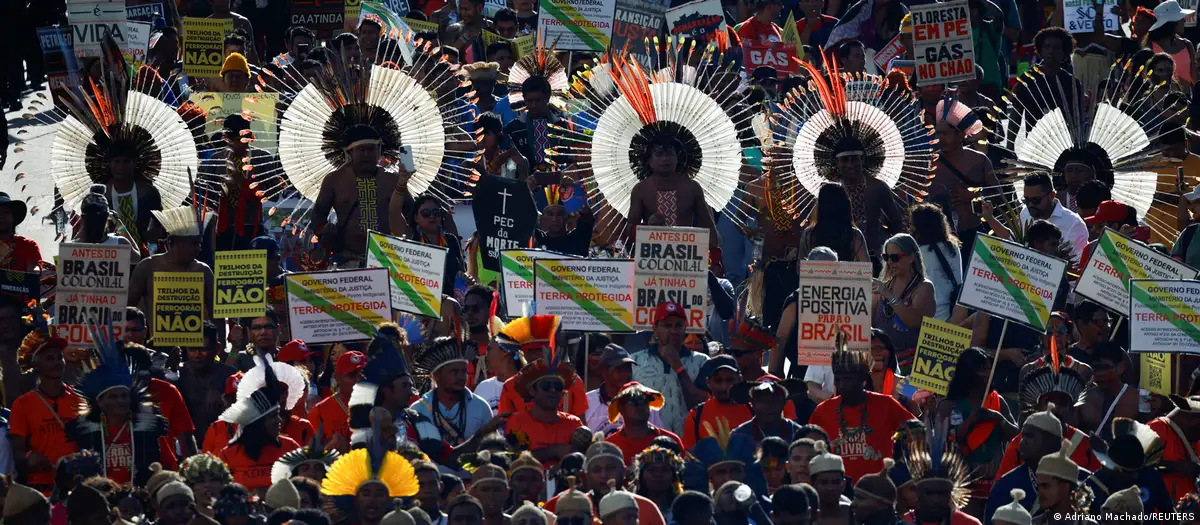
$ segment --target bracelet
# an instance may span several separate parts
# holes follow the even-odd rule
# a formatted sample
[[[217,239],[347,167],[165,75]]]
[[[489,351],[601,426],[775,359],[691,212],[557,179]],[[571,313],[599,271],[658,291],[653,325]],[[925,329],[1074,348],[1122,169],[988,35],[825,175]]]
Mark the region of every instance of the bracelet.
[[[678,375],[684,375],[686,372],[686,368],[685,366],[681,366],[673,370]]]

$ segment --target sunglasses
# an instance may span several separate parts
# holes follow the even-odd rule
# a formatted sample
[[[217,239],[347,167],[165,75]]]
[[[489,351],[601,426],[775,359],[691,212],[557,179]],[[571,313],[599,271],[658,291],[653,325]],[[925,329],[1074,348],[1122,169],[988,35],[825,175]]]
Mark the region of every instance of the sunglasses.
[[[904,259],[909,254],[895,254],[887,253],[882,256],[884,260],[889,262],[896,263]]]
[[[426,208],[420,210],[420,216],[424,218],[432,218],[437,217],[439,218],[444,216],[444,211],[438,208]]]
[[[539,385],[539,389],[545,392],[555,393],[564,391],[565,385],[560,381],[544,381]]]

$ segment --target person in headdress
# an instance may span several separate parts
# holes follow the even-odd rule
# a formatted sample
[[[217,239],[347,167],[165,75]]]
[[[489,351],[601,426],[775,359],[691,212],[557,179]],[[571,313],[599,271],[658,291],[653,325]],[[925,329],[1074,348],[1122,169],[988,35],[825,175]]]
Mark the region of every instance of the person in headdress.
[[[248,250],[250,241],[262,234],[263,212],[262,199],[276,199],[275,191],[258,194],[259,186],[264,190],[271,186],[262,183],[279,169],[269,152],[253,145],[256,138],[251,129],[250,117],[239,113],[225,116],[221,132],[222,148],[216,151],[206,168],[218,170],[227,178],[222,194],[218,198],[208,197],[214,201],[206,204],[218,210],[216,250]]]
[[[741,481],[746,479],[748,469],[754,462],[757,451],[757,444],[746,434],[734,434],[725,419],[719,418],[712,424],[704,423],[704,429],[708,436],[697,441],[696,445],[690,450],[692,454],[706,470],[710,487],[718,487],[729,481]]]
[[[227,465],[216,456],[208,453],[201,453],[188,457],[180,466],[179,473],[183,480],[192,491],[198,507],[211,515],[213,505],[220,492],[221,488],[233,482],[233,477]]]
[[[547,160],[547,151],[555,142],[552,137],[551,127],[562,123],[566,116],[562,109],[565,105],[564,98],[569,89],[568,72],[552,50],[546,49],[540,39],[534,52],[521,56],[508,72],[509,103],[516,112],[516,117],[505,124],[504,132],[532,167]]]
[[[238,400],[220,416],[219,420],[236,425],[236,432],[217,456],[229,466],[236,482],[241,484],[251,491],[264,492],[271,484],[271,468],[282,455],[301,447],[296,441],[283,433],[283,423],[280,411],[281,392],[272,368],[264,368],[266,384],[244,397],[240,395]]]
[[[451,447],[461,445],[470,439],[493,419],[493,414],[487,402],[475,395],[467,388],[468,364],[476,358],[475,351],[451,337],[441,337],[424,345],[415,360],[415,368],[420,375],[429,377],[433,382],[433,387],[412,404],[412,408],[426,420],[417,430],[423,436],[435,436]]]
[[[618,491],[625,478],[626,467],[622,450],[611,443],[598,440],[587,448],[584,470],[587,477],[587,485],[591,490],[586,494],[594,505],[598,505],[608,495]],[[639,525],[665,525],[663,514],[652,501],[642,496],[621,491],[621,494],[628,495],[636,512]],[[569,492],[563,492],[548,500],[543,508],[554,513]],[[602,513],[599,508],[594,508],[593,516],[600,517]]]
[[[504,125],[512,121],[516,116],[506,96],[496,96],[497,84],[500,78],[500,65],[496,62],[477,61],[463,66],[462,75],[469,83],[475,93],[476,101],[470,105],[472,121],[486,113],[492,113],[500,118],[501,134]]]
[[[1034,514],[1036,520],[1041,524],[1056,523],[1070,524],[1081,523],[1096,523],[1092,520],[1076,518],[1071,516],[1080,516],[1090,508],[1093,498],[1091,491],[1082,482],[1080,478],[1088,474],[1068,457],[1065,444],[1057,453],[1045,456],[1039,462],[1036,475],[1037,497],[1039,511]]]
[[[31,487],[48,496],[54,487],[54,467],[61,458],[78,450],[64,432],[65,422],[76,419],[84,400],[69,386],[63,383],[63,375],[66,365],[63,352],[68,346],[67,340],[56,335],[45,318],[41,318],[35,313],[35,328],[26,335],[17,351],[17,360],[21,373],[36,375],[37,385],[30,391],[23,393],[12,402],[10,419],[9,436],[17,473]]]
[[[306,389],[303,375],[292,365],[272,360],[270,364],[273,373],[279,382],[281,399],[279,400],[283,433],[298,443],[307,443],[312,437],[315,431],[311,422],[293,413],[293,409],[298,405]],[[248,399],[254,392],[264,388],[266,381],[265,372],[260,361],[257,366],[247,371],[238,382],[236,393],[236,400]],[[227,443],[236,430],[232,425],[211,425],[209,432],[215,433],[217,442]]]
[[[111,339],[111,335],[92,330],[100,358],[99,365],[79,380],[76,390],[87,402],[87,406],[76,419],[68,422],[65,427],[67,436],[81,449],[95,450],[103,456],[104,475],[118,483],[132,483],[142,487],[153,473],[150,467],[152,463],[159,462],[170,471],[176,468],[173,441],[169,439],[168,423],[148,396],[148,376],[142,376],[137,368],[140,364],[126,360],[117,348],[125,344]]]
[[[537,205],[541,206],[538,227],[534,233],[534,247],[565,254],[586,257],[588,253],[595,225],[595,218],[591,208],[588,204],[586,192],[581,185],[569,177],[563,177],[559,182],[535,188],[534,198]],[[574,228],[570,228],[570,219],[574,216]],[[537,182],[537,177],[531,178],[533,184]]]
[[[271,474],[271,483],[277,483],[281,480],[297,477],[303,477],[319,483],[323,480],[329,468],[340,456],[339,452],[326,448],[326,444],[319,433],[315,433],[309,443],[304,447],[290,451],[279,458],[272,467]]]
[[[571,452],[585,447],[591,440],[591,433],[577,416],[560,411],[567,386],[573,382],[580,382],[570,364],[565,360],[566,352],[551,344],[540,358],[525,365],[520,372],[505,384],[512,383],[514,391],[521,395],[522,403],[530,403],[525,409],[514,413],[507,412],[506,437],[515,448],[529,451],[544,464],[552,465]],[[553,341],[559,321],[557,316],[536,316],[529,320],[532,326],[550,323],[548,341]],[[506,408],[502,393],[501,410]]]
[[[1101,512],[1107,500],[1132,487],[1142,487],[1137,491],[1139,503],[1144,503],[1144,508],[1150,512],[1168,512],[1176,505],[1164,480],[1168,473],[1160,468],[1165,448],[1160,437],[1145,424],[1126,418],[1114,418],[1111,427],[1111,437],[1107,442],[1107,453],[1097,453],[1101,466],[1088,478],[1086,483],[1095,497],[1091,507],[1093,513]]]
[[[993,188],[999,184],[988,157],[968,147],[967,138],[981,132],[983,124],[970,108],[953,97],[947,96],[937,103],[935,114],[935,125],[939,154],[928,199],[941,206],[962,243],[964,254],[972,249],[975,236],[986,227],[979,215],[974,212],[972,205],[975,195],[972,189],[978,187]]]
[[[677,442],[682,448],[682,443],[678,436],[671,432],[650,424],[650,412],[660,410],[664,402],[663,395],[636,382],[630,382],[623,386],[608,406],[609,421],[615,423],[619,416],[624,423],[613,433],[606,436],[605,440],[619,447],[625,454],[624,463],[632,466],[636,455],[647,448],[660,436],[666,436]]]
[[[649,224],[652,216],[657,216],[664,226],[692,226],[710,229],[709,248],[720,247],[720,238],[715,226],[712,209],[706,203],[704,190],[698,182],[689,176],[690,172],[698,167],[700,160],[689,157],[689,150],[676,135],[663,130],[646,137],[636,158],[647,175],[632,188],[628,220],[633,225]],[[635,141],[635,147],[640,145]]]
[[[401,443],[418,442],[417,420],[422,418],[409,409],[415,398],[412,372],[400,348],[406,340],[401,328],[394,323],[382,323],[377,328],[377,332],[368,346],[366,354],[366,363],[361,380],[353,384],[348,406],[350,435],[348,449],[364,445],[373,438],[375,431],[373,425],[378,416],[375,409],[381,409],[392,422],[392,428],[383,430],[395,436],[395,447]]]
[[[204,318],[211,318],[212,293],[214,276],[211,267],[197,259],[203,242],[203,237],[214,215],[209,210],[187,206],[183,206],[160,211],[156,210],[151,213],[167,233],[165,253],[152,255],[140,262],[134,269],[129,281],[128,305],[137,307],[147,312],[153,311],[152,296],[154,276],[160,272],[179,272],[202,273],[205,279]]]
[[[677,453],[669,449],[656,445],[651,445],[637,454],[631,464],[634,474],[634,485],[637,494],[651,500],[663,512],[665,520],[669,523],[673,521],[670,509],[676,497],[683,492],[682,480],[685,466],[683,458]],[[560,500],[558,508],[563,508]]]
[[[968,503],[971,493],[968,483],[969,467],[954,442],[941,442],[946,438],[929,431],[925,439],[912,444],[904,460],[915,482],[918,503],[915,509],[904,515],[904,520],[919,525],[934,523],[948,523],[952,525],[980,525],[980,521],[962,510]],[[989,501],[990,506],[995,498]]]
[[[1198,452],[1196,443],[1200,441],[1200,396],[1185,397],[1174,395],[1169,396],[1173,406],[1167,415],[1150,420],[1147,424],[1160,438],[1165,448],[1162,458],[1164,468],[1164,478],[1173,500],[1177,501],[1193,489],[1188,483],[1195,480],[1200,473],[1200,460],[1196,460]]]
[[[309,411],[307,418],[312,424],[323,429],[324,433],[322,439],[328,443],[330,447],[341,452],[349,451],[350,436],[349,417],[349,404],[353,387],[363,377],[368,358],[362,353],[355,351],[347,351],[337,358],[334,367],[333,382],[336,388],[332,393],[320,401]]]
[[[729,352],[737,361],[745,381],[757,382],[780,381],[779,377],[769,373],[762,367],[763,359],[763,353],[774,348],[778,345],[778,338],[763,325],[761,318],[749,315],[743,318],[730,321],[731,332]]]
[[[1056,374],[1051,363],[1027,375],[1021,383],[1021,394],[1022,412],[1030,414],[1036,411],[1053,411],[1054,415],[1062,424],[1062,433],[1060,437],[1068,442],[1070,449],[1067,454],[1079,465],[1090,470],[1095,469],[1099,464],[1092,451],[1091,440],[1087,433],[1067,423],[1079,409],[1075,405],[1081,400],[1084,385],[1077,372],[1070,368],[1060,368]],[[1020,446],[1024,432],[1016,436],[1007,444],[996,475],[996,479],[1020,465]]]
[[[417,495],[420,487],[413,465],[397,453],[383,450],[377,440],[365,449],[354,450],[340,457],[330,468],[321,486],[321,493],[331,498],[334,505],[355,525],[379,525],[384,516],[393,509],[394,498],[409,498]]]
[[[89,192],[83,199],[79,209],[80,217],[80,227],[75,237],[76,242],[107,245],[130,246],[131,250],[131,264],[136,264],[141,258],[140,248],[133,244],[128,237],[115,233],[112,227],[111,212],[104,185],[96,184],[90,188]]]
[[[897,488],[890,477],[890,471],[896,462],[889,458],[884,460],[884,469],[878,473],[865,475],[859,479],[854,488],[854,497],[852,501],[852,506],[855,522],[864,525],[895,525],[901,523],[901,519],[897,514],[896,510]]]
[[[1054,413],[1054,405],[1050,405],[1043,411],[1036,412],[1027,417],[1023,423],[1018,450],[1021,463],[1011,470],[1001,475],[992,487],[987,500],[987,505],[984,513],[985,523],[989,523],[996,509],[1009,503],[1009,498],[1014,489],[1020,489],[1026,497],[1019,503],[1032,513],[1036,513],[1036,488],[1034,481],[1038,465],[1042,458],[1058,452],[1063,443],[1063,424]]]
[[[838,395],[818,405],[808,422],[820,426],[831,438],[831,450],[843,458],[846,465],[846,474],[852,481],[867,473],[875,471],[882,467],[883,459],[889,456],[893,448],[892,435],[906,421],[915,417],[892,396],[868,391],[866,387],[873,367],[873,355],[868,351],[850,350],[841,336],[838,336],[832,356],[832,366]]]
[[[534,363],[542,361],[543,368],[548,360],[555,359],[554,364],[549,370],[554,371],[555,367],[563,371],[561,378],[566,382],[563,396],[558,409],[563,412],[582,418],[588,412],[587,396],[583,380],[573,373],[566,373],[571,367],[566,361],[567,353],[556,339],[561,319],[557,316],[545,315],[534,315],[516,319],[504,326],[496,336],[496,342],[504,349],[511,353],[520,355],[523,370]],[[501,392],[499,411],[503,413],[518,413],[528,411],[533,403],[531,394],[520,389],[517,383],[520,373],[506,381]]]

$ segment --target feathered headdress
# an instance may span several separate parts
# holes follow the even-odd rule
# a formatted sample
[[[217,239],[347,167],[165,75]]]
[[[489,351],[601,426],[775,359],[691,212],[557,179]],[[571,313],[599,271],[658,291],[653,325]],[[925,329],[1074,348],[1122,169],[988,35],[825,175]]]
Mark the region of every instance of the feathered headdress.
[[[436,371],[445,366],[454,363],[469,363],[476,358],[472,351],[453,337],[439,337],[422,346],[414,362],[414,369],[419,376],[432,376]]]
[[[549,377],[559,377],[567,388],[575,379],[575,372],[568,361],[567,352],[561,350],[554,342],[560,321],[559,316],[543,315],[515,319],[503,328],[497,338],[498,343],[507,349],[519,348],[523,350],[536,347],[545,347],[542,358],[525,365],[514,378],[514,385],[518,393],[527,400],[531,399],[533,386],[541,379]]]
[[[555,347],[554,337],[560,322],[560,317],[551,315],[534,315],[515,319],[504,326],[496,337],[497,343],[511,353],[515,353],[528,348],[539,348],[545,346]]]
[[[507,80],[509,104],[513,107],[518,107],[524,104],[522,89],[522,84],[531,77],[540,77],[546,79],[551,86],[550,105],[563,110],[566,106],[566,98],[570,89],[570,84],[566,67],[558,60],[553,43],[547,48],[540,34],[536,45],[533,51],[520,57],[510,69]]]
[[[621,416],[620,412],[622,405],[626,402],[634,400],[643,400],[648,403],[651,410],[660,410],[664,405],[665,399],[661,393],[634,381],[625,384],[618,393],[608,405],[608,419],[610,423],[615,423]]]
[[[874,363],[873,356],[870,351],[850,350],[844,334],[839,333],[835,339],[835,349],[832,355],[832,368],[835,374],[840,373],[869,375],[873,367]]]
[[[229,467],[217,456],[207,453],[201,453],[186,458],[180,467],[180,474],[189,485],[194,485],[208,481],[215,481],[225,484],[232,483],[233,479]]]
[[[358,490],[365,484],[378,483],[386,487],[391,498],[410,497],[416,495],[420,487],[412,464],[400,454],[385,449],[381,441],[380,420],[374,419],[372,423],[372,436],[366,448],[357,449],[339,457],[330,467],[321,483],[321,493],[333,498],[335,505],[345,510],[353,509],[353,502]]]
[[[965,132],[968,136],[976,134],[983,130],[983,124],[970,108],[958,101],[954,96],[946,95],[938,102],[935,113],[935,122],[944,122],[961,132]]]
[[[773,142],[768,148],[764,164],[774,186],[771,197],[777,207],[792,211],[794,217],[807,217],[815,203],[815,197],[823,183],[840,180],[836,168],[837,157],[847,155],[862,155],[865,175],[886,183],[900,199],[906,202],[923,201],[936,156],[935,139],[922,120],[919,103],[911,92],[889,86],[885,78],[873,75],[839,73],[837,59],[822,52],[822,63],[827,64],[827,70],[823,71],[806,62],[801,62],[812,78],[807,87],[797,87],[784,95]],[[736,213],[744,215],[757,213],[752,206],[739,206]],[[753,202],[747,197],[740,197],[741,202]]]
[[[1022,381],[1020,392],[1020,400],[1023,413],[1028,414],[1036,410],[1043,400],[1048,396],[1056,394],[1069,398],[1068,407],[1078,402],[1085,388],[1084,383],[1077,372],[1070,368],[1057,367],[1055,362],[1048,364],[1029,373]]]
[[[773,348],[777,345],[778,341],[774,334],[765,328],[762,323],[760,318],[752,316],[747,316],[740,319],[736,318],[730,321],[730,326],[733,333],[732,337],[741,341],[753,350],[768,350]]]
[[[688,38],[671,38],[664,41],[654,40],[653,63],[645,67],[624,52],[609,54],[605,63],[583,74],[572,91],[572,98],[579,103],[578,122],[595,122],[595,126],[554,128],[558,144],[555,153],[572,166],[564,172],[584,181],[601,230],[620,229],[629,213],[632,187],[651,174],[647,162],[653,150],[669,149],[677,153],[677,172],[699,183],[707,205],[721,211],[730,203],[738,186],[737,176],[745,162],[741,138],[753,136],[749,124],[751,112],[736,109],[741,78],[722,67],[724,54],[713,41],[706,46]],[[702,57],[697,67],[689,66],[684,58],[695,51]]]
[[[1007,129],[1007,141],[1015,156],[1000,173],[1017,176],[1011,206],[1018,209],[1023,187],[1019,177],[1034,171],[1052,171],[1061,173],[1068,163],[1084,164],[1095,172],[1096,178],[1110,186],[1113,199],[1127,203],[1137,210],[1139,217],[1146,217],[1155,231],[1167,238],[1175,238],[1178,231],[1173,221],[1154,220],[1147,214],[1152,206],[1175,208],[1175,200],[1156,200],[1158,175],[1154,170],[1169,165],[1161,155],[1162,147],[1155,145],[1160,137],[1181,128],[1178,117],[1185,115],[1186,107],[1164,108],[1157,102],[1167,89],[1165,85],[1154,85],[1144,79],[1140,68],[1135,72],[1132,60],[1114,62],[1103,90],[1086,97],[1080,92],[1052,92],[1050,87],[1058,84],[1037,67],[1018,79],[1015,96],[1005,97],[1011,104],[1010,122],[1021,122]],[[1076,105],[1060,106],[1062,100],[1074,100]],[[1071,83],[1072,90],[1077,88],[1076,83]]]
[[[152,215],[164,228],[169,236],[180,237],[196,237],[201,236],[211,222],[214,214],[187,205],[163,210],[151,210]]]
[[[753,439],[746,435],[732,433],[732,429],[728,421],[724,418],[716,418],[716,428],[708,421],[704,421],[702,426],[707,436],[696,443],[691,453],[708,469],[726,463],[738,463],[748,466],[754,462],[757,450],[757,446]]]
[[[137,371],[131,371],[131,366],[136,364],[136,360],[127,360],[121,355],[120,346],[124,344],[113,337],[111,328],[105,331],[94,325],[88,324],[98,356],[98,365],[91,371],[79,379],[75,390],[93,405],[97,404],[100,397],[112,390],[122,388],[130,390],[132,395],[135,388],[134,380]]]
[[[404,339],[400,327],[393,323],[380,323],[375,334],[367,349],[367,362],[362,379],[353,386],[348,406],[350,414],[349,421],[352,430],[351,441],[361,443],[366,441],[372,425],[371,411],[375,406],[379,386],[389,384],[397,378],[413,374],[401,350],[401,344]]]
[[[685,464],[680,455],[669,449],[656,445],[651,445],[634,457],[633,469],[636,474],[635,483],[642,483],[641,475],[645,469],[652,464],[659,463],[664,464],[674,475],[674,485],[677,493],[683,492],[682,481]]]
[[[295,473],[297,468],[306,463],[314,462],[323,466],[327,471],[340,456],[338,451],[330,449],[326,451],[326,445],[323,441],[323,425],[321,425],[314,434],[311,441],[307,446],[290,451],[279,458],[272,467],[271,474],[272,483],[292,477]]]
[[[955,509],[963,509],[970,499],[969,476],[970,468],[955,442],[947,439],[948,431],[936,432],[930,428],[926,439],[918,439],[910,441],[906,455],[903,459],[913,480],[918,484],[929,482],[938,482],[950,484],[951,500]]]
[[[1106,452],[1096,451],[1095,455],[1105,468],[1117,471],[1132,472],[1148,466],[1152,468],[1161,462],[1165,449],[1165,445],[1157,433],[1147,425],[1129,418],[1117,417],[1112,420],[1112,439]]]
[[[233,445],[240,441],[245,427],[258,421],[270,414],[278,412],[280,408],[280,387],[273,368],[265,365],[270,362],[267,356],[259,356],[260,365],[264,373],[264,386],[252,392],[249,396],[241,397],[241,384],[239,383],[239,398],[219,416],[217,420],[236,425],[236,431],[228,444]],[[245,382],[244,376],[241,382]]]
[[[70,345],[66,339],[56,335],[57,330],[54,326],[50,325],[48,316],[43,313],[39,307],[30,316],[26,316],[26,321],[31,322],[35,327],[23,339],[17,353],[17,360],[20,367],[21,373],[29,373],[33,371],[32,367],[34,359],[40,351],[53,348],[61,350],[65,349]]]
[[[307,390],[307,382],[301,372],[293,365],[272,360],[269,365],[279,383],[287,389],[287,397],[283,408],[291,411],[304,396]],[[246,372],[238,384],[237,389],[237,400],[248,399],[255,392],[266,386],[266,366],[260,363]]]

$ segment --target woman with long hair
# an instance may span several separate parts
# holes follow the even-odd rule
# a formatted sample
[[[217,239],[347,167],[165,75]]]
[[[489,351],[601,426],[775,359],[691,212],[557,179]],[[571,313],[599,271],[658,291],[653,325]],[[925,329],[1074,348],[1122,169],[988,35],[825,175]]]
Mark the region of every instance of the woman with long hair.
[[[931,317],[935,314],[937,305],[934,286],[927,278],[920,248],[915,238],[907,234],[897,234],[885,241],[882,254],[884,266],[880,279],[873,279],[872,325],[885,331],[894,343],[899,355],[899,362],[902,373],[907,374],[911,368],[921,324],[924,317]]]
[[[297,442],[282,433],[283,421],[280,412],[278,387],[270,386],[256,391],[249,397],[238,400],[219,417],[221,421],[235,424],[237,429],[228,446],[224,447],[217,457],[227,465],[235,481],[262,495],[271,484],[270,472],[275,462],[287,452],[301,447]],[[273,384],[273,378],[267,382]]]
[[[438,200],[433,195],[425,194],[416,198],[407,218],[411,229],[411,239],[417,242],[443,247],[448,249],[445,261],[445,270],[442,294],[450,296],[454,296],[454,287],[458,273],[464,269],[461,238],[445,229],[445,221],[453,222],[453,219]]]
[[[866,262],[870,260],[868,256],[865,238],[861,231],[855,227],[852,216],[852,206],[844,187],[836,183],[825,183],[818,191],[815,216],[812,224],[801,233],[799,253],[805,254],[813,248],[824,246],[831,248],[838,254],[838,260]]]
[[[949,321],[963,280],[962,271],[963,264],[960,256],[961,244],[956,236],[951,232],[948,220],[938,206],[924,203],[913,206],[910,210],[910,232],[919,246],[921,257],[928,265],[926,277],[934,286],[936,299],[935,318],[944,321]]]

